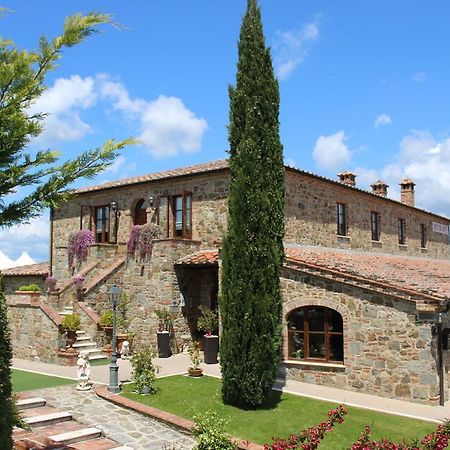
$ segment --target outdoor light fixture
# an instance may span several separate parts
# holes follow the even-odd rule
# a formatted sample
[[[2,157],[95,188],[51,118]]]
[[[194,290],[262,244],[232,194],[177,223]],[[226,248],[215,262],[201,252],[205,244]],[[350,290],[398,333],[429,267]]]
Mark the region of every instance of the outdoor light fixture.
[[[439,388],[440,406],[444,406],[445,401],[444,378],[444,365],[443,342],[443,325],[446,315],[444,312],[441,311],[437,313],[436,320],[437,346],[437,361],[439,381]]]
[[[154,208],[155,200],[154,196],[149,196],[148,200],[149,202],[149,207],[153,209]]]
[[[116,285],[112,285],[108,293],[109,299],[112,309],[113,314],[112,347],[112,351],[110,369],[110,378],[109,382],[108,391],[115,393],[120,393],[120,388],[118,380],[118,373],[117,356],[116,333],[116,313],[117,307],[120,297],[121,292],[121,288]]]
[[[170,305],[169,304],[169,309],[172,313],[176,313],[177,312],[180,305],[180,303],[175,300],[174,299]]]
[[[117,213],[118,209],[118,203],[115,201],[111,201],[110,203],[110,207],[113,212],[116,213]]]

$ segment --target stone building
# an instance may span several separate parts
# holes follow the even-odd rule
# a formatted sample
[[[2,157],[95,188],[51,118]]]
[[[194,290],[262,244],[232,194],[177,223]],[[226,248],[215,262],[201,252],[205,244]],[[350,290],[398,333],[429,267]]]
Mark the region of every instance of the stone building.
[[[285,173],[285,256],[281,279],[284,302],[283,315],[283,360],[280,367],[280,376],[388,397],[432,404],[438,403],[440,396],[447,398],[446,369],[443,392],[439,391],[439,350],[435,333],[437,312],[444,312],[445,321],[450,285],[450,268],[448,238],[450,220],[414,206],[415,183],[409,179],[401,181],[401,202],[387,198],[388,185],[380,180],[373,183],[371,192],[356,188],[355,174],[345,172],[335,181],[286,166]],[[201,338],[196,324],[200,305],[217,309],[220,286],[220,242],[226,230],[229,169],[226,160],[120,180],[77,190],[73,199],[52,213],[49,272],[58,279],[58,292],[40,298],[43,308],[32,308],[35,315],[51,315],[72,303],[75,310],[81,314],[84,326],[99,334],[98,321],[100,314],[109,308],[107,291],[112,284],[120,284],[128,295],[130,327],[137,342],[155,342],[157,321],[155,310],[164,307],[176,310],[173,345],[175,351],[181,347],[182,337]],[[161,231],[161,237],[153,241],[152,255],[143,260],[127,256],[127,243],[134,225],[156,223]],[[68,235],[81,229],[91,229],[97,241],[90,248],[87,260],[81,264],[68,265]],[[75,297],[71,280],[76,273],[86,279],[82,298]],[[17,337],[15,344],[16,355],[26,354],[24,346]],[[54,345],[46,336],[46,343],[36,340],[36,347]],[[13,322],[20,308],[15,306],[9,310]],[[18,303],[14,295],[7,297],[10,304]]]

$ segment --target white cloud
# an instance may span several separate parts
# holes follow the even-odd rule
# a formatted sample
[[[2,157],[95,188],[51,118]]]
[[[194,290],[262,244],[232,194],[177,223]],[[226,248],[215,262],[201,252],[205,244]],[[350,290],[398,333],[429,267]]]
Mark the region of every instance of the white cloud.
[[[351,153],[345,142],[347,138],[344,131],[342,130],[332,135],[326,136],[320,136],[317,140],[313,152],[313,156],[317,167],[331,170],[342,168],[350,162]]]
[[[111,100],[114,108],[123,112],[133,119],[138,120],[140,128],[140,139],[153,155],[158,158],[176,155],[180,153],[190,153],[198,151],[201,147],[203,136],[208,127],[205,119],[196,117],[194,113],[188,109],[180,98],[161,95],[156,99],[152,101],[140,99],[132,99],[126,89],[121,83],[112,81],[103,76],[99,78],[100,84],[100,89],[102,96]]]
[[[413,76],[412,78],[414,82],[421,82],[425,80],[426,78],[426,73],[422,72],[416,72]]]
[[[69,78],[58,78],[53,85],[47,89],[29,109],[29,114],[42,113],[48,114],[43,121],[44,131],[36,138],[36,142],[43,144],[52,144],[56,142],[75,140],[80,139],[91,131],[91,127],[80,118],[80,111],[91,107],[96,103],[97,95],[95,91],[94,80],[92,77],[81,78],[79,75],[74,75]]]
[[[33,259],[39,261],[48,260],[49,238],[49,220],[45,217],[39,217],[31,220],[29,224],[24,224],[4,229],[0,229],[0,250],[12,259],[17,259],[23,251],[27,251]]]
[[[377,128],[381,127],[382,126],[388,125],[392,123],[392,119],[391,118],[388,114],[384,113],[382,113],[376,117],[376,119],[374,123],[374,127]]]
[[[304,25],[302,29],[293,31],[278,31],[273,47],[275,72],[280,80],[285,80],[290,76],[297,66],[301,64],[309,53],[312,43],[316,41],[319,35],[319,26],[317,21]]]

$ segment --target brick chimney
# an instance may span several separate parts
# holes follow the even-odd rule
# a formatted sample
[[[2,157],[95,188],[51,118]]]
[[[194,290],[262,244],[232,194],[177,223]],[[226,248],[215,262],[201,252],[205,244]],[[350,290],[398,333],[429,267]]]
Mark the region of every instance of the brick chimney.
[[[415,184],[411,179],[407,178],[400,183],[401,191],[401,202],[405,204],[410,206],[414,206],[415,203],[414,198],[414,188]]]
[[[371,184],[372,189],[372,193],[378,195],[385,197],[387,197],[387,188],[389,187],[384,181],[380,180],[379,180]]]
[[[346,172],[342,172],[337,175],[339,178],[340,182],[346,185],[353,187],[355,187],[356,183],[355,178],[356,180],[356,175],[353,173],[349,171],[344,171]]]

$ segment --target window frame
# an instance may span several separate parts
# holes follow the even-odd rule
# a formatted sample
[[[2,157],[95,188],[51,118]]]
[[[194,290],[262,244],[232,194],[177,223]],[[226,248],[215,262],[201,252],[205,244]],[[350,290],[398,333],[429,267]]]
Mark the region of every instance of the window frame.
[[[344,345],[344,323],[342,315],[336,310],[323,306],[310,306],[299,307],[290,312],[287,318],[288,338],[288,360],[310,362],[317,362],[331,364],[335,364],[344,363],[345,358]],[[309,345],[310,335],[323,335],[325,343],[325,358],[313,358],[309,357]],[[324,311],[324,331],[309,331],[309,311],[314,309],[320,309]],[[289,355],[293,334],[303,334],[304,345],[303,352],[303,358],[297,358]],[[342,336],[342,360],[330,359],[330,336]],[[289,326],[289,317],[298,310],[304,310],[303,331],[294,331]],[[331,311],[340,315],[342,322],[342,332],[329,331],[330,319],[330,313]]]
[[[381,226],[380,228],[381,217],[380,213],[379,213],[375,211],[371,211],[371,233],[372,241],[376,241],[378,242],[380,241],[381,233]]]
[[[347,236],[348,232],[347,227],[347,217],[346,205],[345,203],[337,202],[336,205],[337,209],[336,210],[337,217],[336,215],[337,225],[337,235],[340,236]]]
[[[160,224],[162,215],[165,215],[166,226],[164,231],[167,239],[192,239],[192,216],[193,196],[191,191],[184,191],[175,195],[166,195],[158,197],[158,206],[157,223]],[[176,215],[177,211],[181,211],[181,220],[182,224],[181,235],[177,236],[176,221]],[[181,210],[176,210],[176,203],[178,198],[181,198]],[[166,198],[166,204],[161,208],[161,200]]]
[[[107,244],[111,242],[111,209],[109,203],[104,205],[99,205],[94,207],[94,215],[95,239],[97,244]],[[98,234],[99,234],[97,226],[98,226],[98,210],[102,209],[102,228],[101,235],[102,233],[101,241],[98,240]],[[108,215],[107,219],[108,223],[108,229],[106,230],[104,225],[106,216],[105,214],[106,207],[108,211]],[[107,232],[107,238],[105,237]]]
[[[421,237],[420,235],[421,241],[421,248],[426,250],[428,241],[427,236],[427,228],[426,224],[421,223],[420,226],[420,231]]]
[[[403,218],[398,218],[398,239],[399,245],[406,245],[406,220]]]

